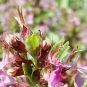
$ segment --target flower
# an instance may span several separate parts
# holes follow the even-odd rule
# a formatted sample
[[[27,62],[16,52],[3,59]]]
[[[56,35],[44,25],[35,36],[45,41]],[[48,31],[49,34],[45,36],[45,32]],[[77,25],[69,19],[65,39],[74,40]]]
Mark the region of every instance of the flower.
[[[84,82],[84,78],[81,77],[79,72],[78,74],[77,72],[77,76],[76,74],[74,82],[74,87],[82,87],[82,86]]]
[[[49,62],[52,64],[56,66],[62,65],[59,59],[56,55],[56,53],[53,55],[49,54],[48,57]]]
[[[51,47],[51,43],[50,39],[46,38],[47,39],[43,40],[42,46],[44,50],[46,50],[50,48]]]
[[[16,82],[15,78],[11,76],[10,76],[2,70],[0,68],[0,87],[6,87],[8,85],[15,84]]]
[[[56,70],[52,71],[49,78],[48,87],[54,87],[60,83],[62,79],[61,75],[62,67],[63,66],[59,66]]]
[[[5,40],[7,44],[18,52],[21,53],[25,53],[26,51],[24,43],[15,35],[12,35],[4,34]]]

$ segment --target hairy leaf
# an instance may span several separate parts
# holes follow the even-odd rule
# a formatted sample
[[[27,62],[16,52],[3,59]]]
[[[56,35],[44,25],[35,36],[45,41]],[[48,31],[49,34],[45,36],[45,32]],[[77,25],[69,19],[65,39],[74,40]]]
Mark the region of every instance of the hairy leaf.
[[[64,57],[68,54],[68,51],[70,48],[68,40],[64,45],[61,45],[63,46],[59,49],[58,56],[60,59],[60,61],[62,61]]]

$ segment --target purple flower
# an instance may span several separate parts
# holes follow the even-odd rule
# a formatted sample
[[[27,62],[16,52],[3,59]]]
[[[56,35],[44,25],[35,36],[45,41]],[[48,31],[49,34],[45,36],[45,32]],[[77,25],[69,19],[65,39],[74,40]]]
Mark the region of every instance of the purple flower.
[[[11,63],[15,61],[14,54],[13,54],[6,49],[3,48],[3,53],[2,57],[3,57],[1,62],[0,60],[0,69],[3,70],[5,69],[5,66],[9,68],[13,65]]]
[[[58,66],[62,65],[59,59],[56,55],[56,52],[55,54],[51,56],[51,54],[48,55],[49,62],[54,65],[58,67]]]
[[[79,73],[77,73],[77,74],[74,81],[74,87],[82,87],[82,86],[84,82],[84,78],[81,77]]]
[[[17,83],[16,82],[15,78],[11,76],[7,75],[7,73],[6,73],[2,70],[0,70],[0,87],[6,87],[6,85],[9,85]]]
[[[60,75],[62,70],[62,66],[59,66],[57,69],[51,72],[48,84],[49,87],[54,87],[58,85],[61,81],[62,79],[61,75]]]
[[[4,68],[8,66],[9,67],[10,67],[10,63],[14,60],[11,59],[13,59],[13,55],[12,55],[8,53],[3,52],[5,53],[3,53],[3,58],[1,62],[0,63],[0,87],[6,87],[8,85],[15,84],[16,83],[16,79],[14,77],[10,76],[6,73]]]

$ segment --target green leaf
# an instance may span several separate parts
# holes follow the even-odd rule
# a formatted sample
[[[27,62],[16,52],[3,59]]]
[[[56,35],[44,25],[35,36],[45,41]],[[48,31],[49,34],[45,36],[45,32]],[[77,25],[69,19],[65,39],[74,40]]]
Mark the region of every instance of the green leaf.
[[[0,32],[4,31],[3,30],[3,27],[1,25],[1,20],[0,23]]]
[[[87,87],[87,81],[86,78],[82,87]]]
[[[64,41],[64,37],[62,37],[58,43],[57,41],[57,45],[56,43],[51,49],[51,52],[56,49],[58,51],[59,46],[63,44],[65,40]]]
[[[26,80],[30,86],[31,85],[33,87],[34,87],[34,84],[32,80],[32,70],[31,66],[28,66],[24,63],[22,63],[23,70],[24,72],[25,77],[26,75]]]
[[[27,50],[30,54],[31,56],[35,57],[37,53],[37,49],[39,46],[39,37],[34,33],[31,35],[27,35],[26,38],[26,42],[25,40]]]
[[[30,47],[33,48],[34,51],[39,45],[39,40],[38,36],[34,33],[31,35],[27,35],[26,39],[26,43],[29,47],[30,49]]]
[[[52,47],[51,51],[50,51],[53,56],[56,52],[59,59],[60,57],[60,61],[64,60],[63,59],[68,53],[69,48],[70,48],[68,40],[65,44],[63,44],[65,40],[64,41],[64,37],[62,37],[60,41]]]
[[[26,76],[26,80],[28,83],[30,87],[34,87],[35,86],[31,79]]]
[[[29,77],[30,78],[31,78],[32,70],[31,66],[28,66],[24,63],[22,63],[23,70],[25,75]]]
[[[36,58],[33,58],[28,52],[27,55],[28,60],[31,60],[35,66],[37,66],[37,62]]]
[[[35,18],[34,19],[35,23],[37,24],[49,17],[51,17],[55,14],[54,13],[52,10],[48,10],[44,9],[46,10],[40,10],[40,12],[39,12],[37,17]]]
[[[60,0],[61,9],[62,8],[67,8],[69,4],[69,0]]]
[[[59,40],[59,36],[56,34],[52,32],[49,32],[48,35],[49,39],[52,39],[54,43],[57,43]]]
[[[36,34],[32,34],[31,39],[31,43],[34,50],[39,46],[39,39],[37,35]]]
[[[68,54],[68,51],[70,48],[68,40],[64,45],[61,46],[58,53],[58,57],[60,58],[60,61],[62,61],[64,57]]]

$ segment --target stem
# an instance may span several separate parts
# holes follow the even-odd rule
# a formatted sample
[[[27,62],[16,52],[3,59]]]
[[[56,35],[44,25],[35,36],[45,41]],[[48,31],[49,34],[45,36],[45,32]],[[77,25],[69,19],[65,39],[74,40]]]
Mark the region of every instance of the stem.
[[[39,83],[35,86],[40,87],[41,87],[40,83]]]

